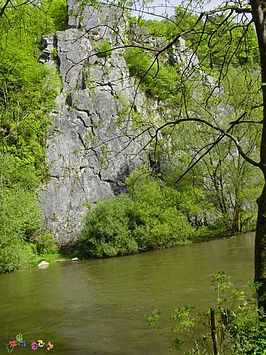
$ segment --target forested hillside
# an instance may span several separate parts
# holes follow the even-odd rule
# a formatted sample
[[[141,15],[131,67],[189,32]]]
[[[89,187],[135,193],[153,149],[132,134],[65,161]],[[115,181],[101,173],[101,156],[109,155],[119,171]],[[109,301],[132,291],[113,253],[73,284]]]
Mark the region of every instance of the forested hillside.
[[[122,135],[127,135],[125,121],[130,120],[132,130],[143,139],[143,151],[147,162],[129,175],[130,169],[121,178],[125,184],[121,187],[114,178],[104,178],[101,170],[94,169],[102,182],[116,186],[115,193],[124,193],[98,203],[94,196],[81,208],[87,208],[88,213],[81,239],[76,245],[82,256],[113,256],[183,244],[193,240],[223,236],[254,229],[256,213],[256,199],[261,189],[261,177],[248,162],[242,159],[237,144],[252,158],[257,159],[260,135],[257,125],[233,124],[245,108],[247,121],[255,120],[260,106],[258,52],[253,27],[247,24],[238,26],[235,21],[213,14],[206,23],[194,14],[177,7],[175,20],[148,21],[140,18],[127,18],[127,28],[120,29],[121,42],[125,48],[125,58],[128,72],[121,74],[134,82],[134,93],[145,93],[145,115],[135,104],[134,94],[130,99],[123,93],[124,87],[112,94],[119,108],[113,123]],[[57,252],[57,247],[52,231],[45,229],[43,214],[37,200],[38,190],[52,178],[45,164],[47,129],[52,126],[51,112],[56,106],[56,99],[64,83],[55,66],[39,63],[42,47],[42,36],[64,30],[66,26],[66,4],[61,0],[33,3],[10,3],[1,14],[0,81],[1,128],[0,182],[1,186],[0,231],[0,272],[10,271],[36,262],[39,254]],[[104,68],[102,77],[107,76],[104,71],[111,67],[117,48],[102,36],[94,46],[95,62],[85,62],[82,72],[82,82],[77,89],[81,93],[89,90],[92,96],[94,83],[103,81],[99,86],[109,86],[114,91],[112,82],[106,83],[100,77],[98,65]],[[91,126],[92,136],[79,137],[87,152],[96,150],[98,146],[93,140],[99,122],[86,123],[82,117],[83,129]],[[68,87],[66,94],[65,106],[69,113],[76,108],[73,96]],[[113,151],[108,151],[96,157],[104,167]],[[55,45],[51,57],[57,63],[62,60]],[[81,13],[71,14],[80,19],[79,30],[83,37]],[[55,224],[59,218],[54,212],[49,218]],[[226,136],[221,131],[231,124]],[[193,31],[189,30],[195,21],[198,27]],[[170,42],[181,32],[179,41]],[[102,152],[106,143],[102,134]],[[95,101],[99,100],[99,93],[95,93]],[[91,111],[90,107],[83,112]]]

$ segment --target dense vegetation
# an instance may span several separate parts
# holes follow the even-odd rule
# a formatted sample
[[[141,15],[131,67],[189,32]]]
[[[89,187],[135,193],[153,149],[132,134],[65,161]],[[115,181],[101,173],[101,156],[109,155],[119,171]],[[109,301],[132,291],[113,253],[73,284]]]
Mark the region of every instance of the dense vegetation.
[[[30,264],[35,263],[39,260],[39,254],[57,252],[56,244],[50,232],[42,229],[43,217],[37,202],[37,188],[46,177],[45,154],[45,143],[46,131],[50,123],[49,118],[49,113],[55,105],[55,98],[60,87],[60,79],[54,68],[49,68],[38,62],[40,51],[42,35],[53,32],[64,27],[66,15],[66,6],[64,0],[40,1],[38,5],[25,3],[21,1],[7,7],[1,19],[0,26],[0,56],[1,60],[0,77],[0,198],[0,272],[11,271]]]
[[[132,22],[136,23],[142,29],[148,31],[149,35],[169,41],[173,40],[176,36],[182,34],[182,38],[186,40],[187,46],[195,52],[199,58],[203,70],[208,72],[222,65],[225,61],[230,65],[254,66],[259,64],[259,53],[255,30],[251,24],[247,22],[245,26],[237,24],[238,20],[237,16],[227,16],[227,14],[214,14],[208,16],[208,22],[198,18],[200,17],[182,6],[176,6],[176,17],[175,21],[164,20],[160,21],[156,20],[146,20],[142,18],[133,18]],[[193,28],[194,23],[197,23],[197,26]],[[169,48],[170,53],[173,48]]]
[[[187,204],[189,199],[196,209],[196,197],[188,192],[179,193],[178,191],[171,188],[163,187],[159,180],[151,177],[144,170],[131,175],[127,182],[129,193],[114,197],[98,203],[94,209],[88,215],[86,221],[86,225],[79,243],[80,249],[83,256],[94,256],[98,257],[107,256],[123,255],[149,249],[156,249],[169,246],[185,244],[195,231],[188,221],[188,217],[191,207]]]
[[[132,174],[127,180],[128,193],[117,196],[111,197],[94,205],[90,206],[85,223],[85,227],[78,244],[78,248],[82,257],[102,257],[131,254],[146,250],[163,248],[178,245],[182,245],[194,241],[230,235],[235,227],[229,215],[221,212],[218,199],[215,191],[210,191],[208,195],[201,186],[196,184],[192,187],[194,176],[188,177],[176,188],[170,179],[175,177],[174,173],[170,172],[169,180],[157,176],[153,176],[151,171],[140,170]],[[254,212],[248,209],[239,211],[240,217],[241,230],[245,231],[254,228]],[[240,200],[241,206],[253,197],[251,193],[257,193],[257,188],[253,186],[253,189],[240,192]],[[202,171],[198,171],[199,176]]]

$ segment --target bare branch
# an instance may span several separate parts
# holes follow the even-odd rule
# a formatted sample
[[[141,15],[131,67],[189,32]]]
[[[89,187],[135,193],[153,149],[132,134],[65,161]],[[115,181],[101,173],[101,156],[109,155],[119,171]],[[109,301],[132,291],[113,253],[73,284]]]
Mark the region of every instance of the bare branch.
[[[153,13],[150,12],[145,10],[132,7],[128,7],[123,5],[124,6],[122,6],[124,10],[133,11],[138,13],[141,15],[145,14],[146,15],[150,15],[154,16],[154,17],[159,19],[166,20],[175,24],[176,24],[175,21],[170,18],[166,16]],[[111,4],[107,2],[100,2],[100,4],[121,9],[121,5],[117,4]]]
[[[231,124],[235,124],[233,125],[238,124],[246,123],[251,124],[249,123],[254,124],[262,124],[263,122],[263,120],[259,121],[245,120],[244,120],[240,122],[233,121],[229,123]]]
[[[6,0],[5,4],[4,5],[0,11],[0,18],[4,13],[4,12],[11,0]]]
[[[198,122],[206,125],[210,127],[215,130],[219,131],[220,133],[219,137],[214,141],[211,145],[193,164],[189,166],[183,174],[177,179],[176,183],[177,183],[205,156],[225,137],[229,138],[233,141],[236,146],[238,150],[240,155],[248,162],[254,166],[259,167],[260,167],[260,163],[257,162],[252,159],[246,155],[241,147],[235,137],[234,137],[229,133],[238,122],[239,122],[246,116],[247,112],[244,112],[229,128],[225,131],[202,119],[198,118],[189,118],[179,119],[175,121],[169,122],[166,123],[156,129],[155,136],[154,138],[157,137],[158,133],[166,127],[169,126],[174,126],[183,122]]]
[[[251,13],[251,8],[249,7],[245,7],[241,8],[236,6],[231,5],[227,5],[219,8],[219,7],[212,10],[210,10],[202,12],[203,15],[214,15],[221,12],[230,11],[235,12],[239,14],[244,13]]]

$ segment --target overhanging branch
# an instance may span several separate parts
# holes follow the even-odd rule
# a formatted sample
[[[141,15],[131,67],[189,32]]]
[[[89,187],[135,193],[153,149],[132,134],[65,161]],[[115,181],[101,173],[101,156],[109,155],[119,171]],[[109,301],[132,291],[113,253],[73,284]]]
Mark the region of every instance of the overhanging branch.
[[[1,10],[0,11],[0,18],[4,13],[4,12],[11,0],[6,0],[6,1]]]
[[[155,133],[156,141],[158,140],[158,133],[168,126],[174,126],[181,123],[188,122],[196,122],[201,123],[221,133],[219,136],[211,145],[194,163],[189,166],[186,170],[176,181],[177,184],[191,169],[211,151],[224,137],[230,138],[234,143],[241,157],[254,166],[260,167],[260,163],[257,162],[250,158],[243,150],[236,138],[229,133],[237,123],[238,124],[247,114],[245,111],[236,121],[232,122],[230,127],[226,131],[202,119],[198,118],[189,118],[179,119],[174,121],[168,122],[157,128]]]
[[[241,8],[237,6],[232,5],[228,5],[219,8],[219,7],[212,10],[202,12],[203,15],[212,15],[216,14],[220,12],[229,11],[233,11],[239,14],[244,13],[251,13],[251,8],[249,7],[245,7]]]

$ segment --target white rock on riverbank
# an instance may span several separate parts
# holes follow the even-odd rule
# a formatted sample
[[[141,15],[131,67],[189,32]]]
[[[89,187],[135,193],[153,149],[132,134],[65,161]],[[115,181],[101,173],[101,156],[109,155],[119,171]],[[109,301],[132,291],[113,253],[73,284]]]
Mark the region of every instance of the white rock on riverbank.
[[[43,261],[38,264],[38,269],[45,269],[49,267],[49,263],[45,261]]]

